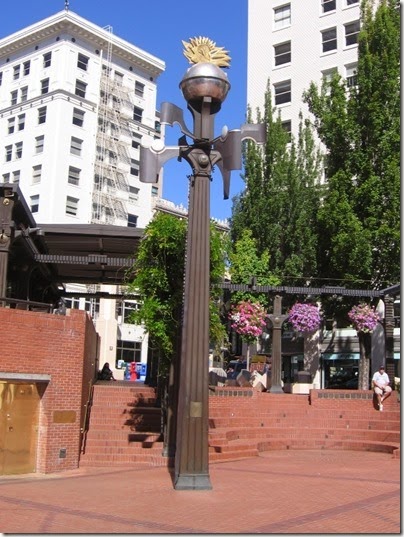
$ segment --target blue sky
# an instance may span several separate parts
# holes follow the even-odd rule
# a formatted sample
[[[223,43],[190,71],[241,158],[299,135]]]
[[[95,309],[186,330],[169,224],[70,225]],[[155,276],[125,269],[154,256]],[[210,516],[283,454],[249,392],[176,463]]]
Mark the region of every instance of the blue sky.
[[[190,37],[201,36],[208,37],[227,50],[232,59],[230,68],[226,70],[231,86],[228,96],[215,120],[215,130],[218,135],[225,124],[230,129],[240,128],[245,121],[246,107],[247,33],[247,0],[206,0],[200,2],[185,0],[117,0],[113,1],[87,0],[70,0],[68,9],[102,27],[112,26],[113,33],[165,61],[167,70],[158,79],[157,108],[163,101],[169,101],[186,110],[186,105],[178,86],[189,65],[183,54],[182,40],[188,41]],[[14,10],[11,4],[2,18],[0,28],[0,38],[8,35],[64,9],[64,0],[19,0]],[[173,202],[187,206],[188,176],[191,170],[186,162],[179,163],[174,159],[164,165],[164,181],[163,196]],[[211,186],[211,216],[221,219],[231,217],[232,197],[244,189],[239,170],[232,172],[229,200],[223,200],[221,173],[217,170],[214,174]],[[177,126],[167,128],[167,145],[176,145],[181,134]],[[184,115],[188,128],[192,131],[192,118],[187,110]]]

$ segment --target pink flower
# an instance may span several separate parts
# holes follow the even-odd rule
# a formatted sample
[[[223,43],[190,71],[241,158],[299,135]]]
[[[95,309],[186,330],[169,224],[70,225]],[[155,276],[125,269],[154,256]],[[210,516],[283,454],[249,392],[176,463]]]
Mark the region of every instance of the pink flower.
[[[266,324],[265,320],[267,316],[265,310],[261,304],[248,301],[242,301],[233,307],[229,317],[232,322],[231,326],[242,338],[248,342],[254,341],[257,337],[261,335]]]

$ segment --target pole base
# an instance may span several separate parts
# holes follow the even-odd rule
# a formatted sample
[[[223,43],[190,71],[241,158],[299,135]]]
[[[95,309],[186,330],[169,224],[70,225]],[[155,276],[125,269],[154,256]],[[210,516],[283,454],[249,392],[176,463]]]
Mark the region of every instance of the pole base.
[[[272,385],[269,391],[271,393],[281,393],[283,394],[284,392],[281,385]]]
[[[209,475],[204,474],[202,475],[183,475],[177,475],[174,486],[175,490],[211,490],[212,488]]]

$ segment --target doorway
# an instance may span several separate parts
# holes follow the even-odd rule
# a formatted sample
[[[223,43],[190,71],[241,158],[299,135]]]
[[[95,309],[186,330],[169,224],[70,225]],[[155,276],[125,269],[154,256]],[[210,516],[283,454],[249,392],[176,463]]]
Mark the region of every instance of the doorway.
[[[0,475],[6,475],[36,472],[36,467],[38,432],[40,398],[37,383],[19,383],[0,381]]]

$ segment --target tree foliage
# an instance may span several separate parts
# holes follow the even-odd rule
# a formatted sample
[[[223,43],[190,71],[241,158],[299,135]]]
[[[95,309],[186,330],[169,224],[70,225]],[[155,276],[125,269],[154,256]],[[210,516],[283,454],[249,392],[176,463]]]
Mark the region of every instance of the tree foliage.
[[[160,352],[160,375],[166,375],[168,366],[174,354],[179,351],[179,344],[182,319],[187,221],[165,213],[158,213],[145,229],[145,234],[138,251],[135,264],[128,275],[128,291],[139,293],[142,299],[139,309],[132,314],[131,321],[137,324],[143,324],[149,335],[151,345]],[[217,283],[223,279],[225,265],[225,237],[211,224],[210,272],[212,287],[210,309],[210,333],[212,341],[221,343],[226,334],[220,316]]]
[[[364,0],[362,4],[362,27],[359,35],[358,54],[357,85],[347,89],[346,81],[337,75],[328,83],[324,83],[321,90],[313,83],[304,95],[310,110],[314,115],[317,132],[327,151],[327,165],[328,189],[317,219],[322,230],[319,245],[323,255],[319,263],[319,274],[337,280],[353,280],[355,285],[382,287],[398,281],[400,274],[400,85],[400,20],[398,0],[382,0],[376,11],[372,11],[372,2]]]
[[[257,252],[268,252],[268,272],[278,279],[278,283],[291,285],[302,282],[303,277],[310,280],[317,274],[317,236],[316,215],[320,199],[317,185],[320,174],[321,159],[313,139],[310,126],[301,119],[299,134],[297,142],[290,139],[282,124],[280,116],[276,116],[271,104],[271,95],[268,83],[265,99],[264,118],[257,114],[257,121],[266,123],[267,137],[265,147],[261,148],[249,141],[246,145],[244,153],[245,176],[245,190],[234,201],[231,221],[233,242],[237,242],[242,236],[245,229],[251,230],[252,237],[256,242]]]

